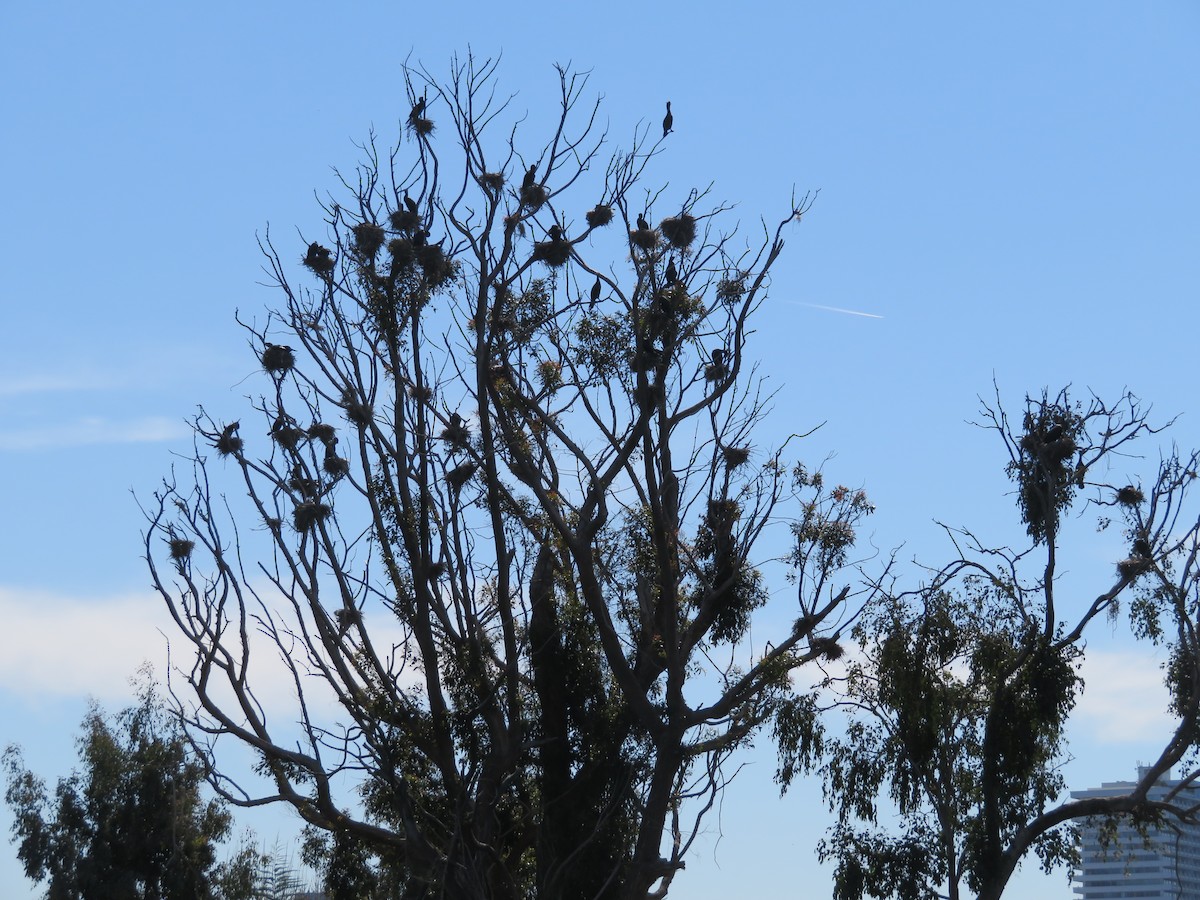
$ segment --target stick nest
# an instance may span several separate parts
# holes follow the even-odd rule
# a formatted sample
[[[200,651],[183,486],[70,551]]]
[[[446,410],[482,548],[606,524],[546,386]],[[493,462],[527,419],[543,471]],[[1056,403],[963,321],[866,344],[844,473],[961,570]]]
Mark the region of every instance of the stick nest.
[[[585,217],[589,227],[593,228],[606,226],[613,221],[614,215],[611,207],[603,204],[597,204],[593,209],[587,212]]]
[[[652,229],[637,229],[630,232],[630,239],[636,246],[645,251],[653,251],[658,244],[659,238],[658,232]]]
[[[688,248],[696,240],[696,219],[688,214],[682,213],[678,216],[665,218],[660,224],[660,230],[672,247],[682,250]]]
[[[557,268],[566,264],[570,260],[572,246],[568,240],[555,240],[535,243],[534,247],[533,258],[538,261],[543,262],[551,268]]]
[[[545,204],[548,198],[548,194],[545,188],[537,183],[523,186],[520,191],[520,200],[522,205],[531,211],[535,211]]]
[[[295,362],[295,356],[291,347],[266,343],[261,356],[261,362],[264,370],[272,374],[281,374],[294,368]]]
[[[332,510],[329,505],[313,501],[299,503],[293,510],[293,518],[294,526],[297,531],[306,531],[312,529],[331,515]]]

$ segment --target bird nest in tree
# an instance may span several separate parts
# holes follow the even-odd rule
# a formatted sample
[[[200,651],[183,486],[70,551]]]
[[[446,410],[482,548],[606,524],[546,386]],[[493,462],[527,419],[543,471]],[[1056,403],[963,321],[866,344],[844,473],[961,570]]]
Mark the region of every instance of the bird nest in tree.
[[[332,511],[329,505],[313,501],[299,503],[293,510],[293,522],[297,531],[305,531],[310,530],[328,517]]]
[[[460,421],[452,421],[440,432],[439,438],[449,444],[456,449],[464,449],[469,446],[470,436],[470,430]]]
[[[377,224],[369,222],[361,222],[353,227],[352,231],[354,236],[356,249],[365,258],[373,258],[385,242],[386,236],[385,230]]]
[[[215,446],[219,453],[223,456],[234,454],[242,450],[244,443],[242,439],[236,435],[237,425],[235,424],[226,427],[218,437],[215,442]]]
[[[446,473],[446,480],[452,489],[456,491],[460,490],[469,481],[476,471],[478,467],[476,463],[464,463]]]
[[[1119,503],[1126,506],[1137,506],[1144,502],[1144,494],[1140,489],[1132,485],[1126,485],[1118,490],[1116,498]]]
[[[291,347],[266,343],[261,356],[261,362],[264,369],[268,372],[273,374],[286,372],[295,366],[295,356]]]
[[[813,651],[826,659],[831,661],[840,659],[844,653],[844,649],[834,638],[828,637],[819,637],[811,639],[810,644]]]
[[[303,259],[303,264],[311,270],[318,274],[325,275],[329,273],[334,269],[335,263],[330,250],[313,241],[309,246]]]
[[[391,213],[389,220],[394,230],[404,232],[415,232],[420,227],[421,223],[419,214],[408,209],[398,209]]]
[[[360,427],[367,427],[370,423],[373,416],[373,411],[370,405],[359,402],[352,392],[346,392],[343,396],[341,405],[350,421]]]
[[[547,190],[539,184],[535,184],[523,185],[520,191],[520,200],[522,205],[532,211],[535,211],[545,204],[548,198]]]
[[[194,542],[190,540],[179,538],[172,538],[168,541],[170,557],[173,561],[182,561],[189,558],[195,546]]]
[[[335,610],[334,615],[337,622],[339,635],[344,635],[351,627],[361,624],[362,620],[362,611],[354,607],[344,607],[339,609]]]
[[[409,121],[409,127],[419,136],[426,137],[433,133],[435,127],[433,121],[427,118],[416,116],[418,117],[411,117]]]
[[[328,445],[336,442],[336,429],[331,425],[320,422],[314,422],[309,428],[307,432],[308,437],[315,440],[319,440],[324,444]]]
[[[683,212],[678,216],[665,218],[660,224],[660,230],[670,244],[677,249],[686,249],[696,240],[696,221],[694,217]]]
[[[498,193],[503,187],[505,183],[505,178],[503,173],[493,172],[486,172],[480,178],[480,182],[485,189],[493,193]]]
[[[659,237],[656,231],[652,229],[637,229],[630,232],[630,239],[636,246],[645,251],[651,251],[657,246]]]
[[[393,270],[405,269],[416,260],[416,249],[411,241],[405,238],[395,238],[388,243],[388,251],[392,261]]]
[[[335,478],[348,474],[349,468],[349,464],[347,460],[327,451],[323,461],[323,468],[326,473]]]
[[[572,247],[569,241],[561,239],[535,243],[534,247],[533,258],[553,268],[561,267],[569,261],[571,254]]]
[[[1119,561],[1117,567],[1120,576],[1127,578],[1135,578],[1150,568],[1151,560],[1142,557],[1135,556]]]
[[[440,287],[453,278],[454,274],[454,265],[446,256],[441,246],[436,244],[423,246],[417,252],[418,260],[423,270],[426,283],[432,287]]]
[[[289,451],[294,451],[305,436],[304,431],[287,423],[276,423],[269,435],[282,448]]]
[[[593,228],[602,227],[611,223],[614,217],[612,207],[598,203],[594,208],[586,213],[586,220],[589,227]]]
[[[750,449],[746,447],[738,447],[726,446],[721,448],[721,452],[724,459],[725,464],[728,469],[736,469],[748,461],[750,454]]]
[[[407,388],[407,392],[410,397],[420,402],[427,403],[431,402],[434,397],[433,389],[425,385],[410,384]]]

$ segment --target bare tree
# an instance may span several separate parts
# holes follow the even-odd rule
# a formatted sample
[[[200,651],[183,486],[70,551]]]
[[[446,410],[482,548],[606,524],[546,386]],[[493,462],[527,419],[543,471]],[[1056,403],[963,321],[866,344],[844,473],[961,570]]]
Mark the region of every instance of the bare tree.
[[[1197,476],[1200,457],[1171,453],[1144,484],[1127,476],[1136,442],[1156,433],[1143,406],[1128,392],[1113,405],[1094,397],[1074,403],[1066,391],[1028,400],[1019,427],[1010,422],[999,402],[985,407],[983,425],[1001,436],[1029,544],[1019,549],[990,546],[973,532],[948,529],[955,557],[915,590],[899,591],[894,580],[880,584],[854,632],[862,651],[840,685],[852,719],[844,739],[828,742],[827,790],[839,819],[820,851],[837,862],[835,897],[924,898],[1000,898],[1020,861],[1032,850],[1046,870],[1076,858],[1074,823],[1088,817],[1128,816],[1144,825],[1196,823],[1198,811],[1182,788],[1200,775],[1195,769],[1164,798],[1154,785],[1180,762],[1194,766],[1200,710],[1200,656],[1197,635],[1200,598],[1200,522],[1185,518],[1184,501]],[[1166,677],[1177,726],[1130,793],[1120,796],[1062,802],[1066,723],[1084,686],[1078,672],[1093,623],[1121,620],[1124,596],[1133,635],[1165,645],[1171,655]],[[1091,600],[1080,598],[1060,570],[1059,559],[1069,532],[1067,514],[1081,498],[1101,529],[1122,525],[1128,552],[1116,562],[1108,587]],[[879,828],[876,804],[883,793],[902,815],[899,829]]]
[[[305,244],[303,281],[269,235],[262,245],[284,304],[261,325],[245,322],[269,385],[250,415],[261,427],[198,416],[191,478],[167,481],[148,511],[146,561],[189,650],[175,653],[180,710],[224,797],[243,806],[285,801],[321,832],[342,866],[402,896],[593,898],[664,897],[714,799],[732,776],[726,760],[770,719],[792,736],[810,732],[814,706],[788,677],[801,664],[835,655],[849,591],[832,583],[868,505],[862,493],[837,493],[752,440],[768,406],[746,351],[749,319],[762,303],[787,230],[810,206],[807,195],[753,242],[717,230],[726,208],[704,208],[707,190],[679,196],[642,186],[647,167],[670,145],[639,126],[631,149],[604,160],[598,105],[585,103],[586,78],[559,68],[559,108],[548,137],[532,146],[495,86],[495,64],[467,58],[441,83],[424,69],[406,70],[410,112],[390,153],[367,141],[364,163],[324,205],[326,234]],[[796,626],[765,643],[747,639],[752,613],[768,599],[754,545],[788,510],[799,511]],[[290,710],[259,702],[265,651],[282,662],[295,696]],[[229,738],[254,750],[263,782],[229,769],[217,746]],[[217,483],[235,473],[248,500],[227,498]],[[378,861],[374,876],[361,866],[364,851]]]

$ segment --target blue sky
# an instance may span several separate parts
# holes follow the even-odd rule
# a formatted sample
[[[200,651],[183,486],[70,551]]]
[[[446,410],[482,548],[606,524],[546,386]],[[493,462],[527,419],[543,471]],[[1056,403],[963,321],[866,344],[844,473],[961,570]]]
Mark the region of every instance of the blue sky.
[[[451,53],[502,54],[501,87],[534,112],[552,95],[555,61],[588,70],[616,144],[673,100],[676,129],[650,176],[681,192],[710,183],[745,225],[784,216],[792,191],[821,190],[815,209],[791,231],[751,348],[778,393],[771,425],[781,435],[826,423],[800,450],[839,480],[865,487],[878,506],[870,536],[877,546],[933,560],[945,549],[934,520],[969,525],[1007,541],[1019,533],[997,440],[967,424],[995,381],[1009,401],[1069,382],[1108,397],[1129,386],[1165,418],[1182,413],[1172,437],[1183,447],[1200,446],[1194,347],[1200,322],[1200,6],[1193,2],[811,3],[550,5],[234,3],[49,3],[0,5],[0,55],[5,275],[0,282],[0,507],[7,512],[0,567],[0,742],[20,741],[32,765],[48,777],[66,773],[88,694],[115,708],[131,697],[125,681],[143,659],[162,660],[166,625],[139,557],[141,520],[133,495],[147,496],[189,444],[184,420],[199,404],[236,414],[257,367],[232,314],[260,315],[273,302],[254,238],[269,225],[277,238],[319,232],[315,195],[336,187],[331,168],[352,169],[370,127],[389,141],[407,108],[398,71],[406,56],[444,74]],[[814,785],[778,800],[765,747],[743,771],[675,889],[685,897],[823,895],[828,878],[811,851],[827,820]],[[1102,628],[1066,771],[1075,787],[1127,777],[1163,728],[1153,658]],[[1077,531],[1071,586],[1084,598],[1110,575],[1116,537]],[[0,896],[34,896],[10,849],[0,853]],[[1062,897],[1069,889],[1063,876],[1022,876],[1021,897]],[[268,842],[293,819],[250,820]]]

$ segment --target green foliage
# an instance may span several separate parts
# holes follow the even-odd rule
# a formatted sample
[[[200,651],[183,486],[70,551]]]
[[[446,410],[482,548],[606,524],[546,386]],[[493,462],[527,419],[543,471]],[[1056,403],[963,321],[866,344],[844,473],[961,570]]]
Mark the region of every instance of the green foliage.
[[[1056,530],[1062,513],[1071,505],[1081,480],[1077,475],[1079,469],[1070,462],[1080,448],[1086,425],[1086,418],[1080,405],[1071,402],[1064,389],[1053,402],[1045,392],[1039,402],[1028,398],[1023,421],[1023,433],[1018,444],[1019,451],[1007,468],[1008,475],[1019,484],[1018,502],[1030,536],[1041,543]]]
[[[866,897],[923,897],[952,874],[977,890],[988,876],[997,851],[1064,788],[1055,763],[1063,751],[1063,727],[1081,686],[1075,669],[1080,653],[1074,645],[1047,641],[1012,602],[1009,587],[980,576],[966,576],[958,589],[932,589],[913,596],[880,595],[854,630],[863,658],[851,665],[846,684],[849,700],[867,716],[850,722],[844,737],[830,742],[825,786],[840,821],[820,852],[838,863],[837,898],[844,900]],[[876,823],[876,797],[884,790],[901,816],[898,836],[854,829],[853,822]],[[1071,849],[1053,831],[1035,843],[1035,852],[1058,860]]]
[[[245,856],[223,866],[217,863],[217,847],[229,834],[231,818],[219,801],[204,801],[200,790],[206,773],[149,682],[144,683],[139,704],[109,719],[95,706],[85,716],[78,745],[82,769],[58,781],[52,797],[39,777],[25,768],[19,748],[10,745],[3,755],[7,779],[6,801],[14,811],[13,838],[19,843],[18,856],[29,879],[46,884],[46,897],[55,900],[216,900],[248,897]]]

